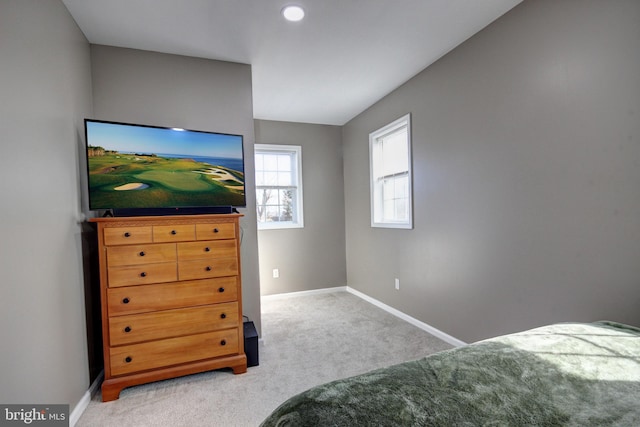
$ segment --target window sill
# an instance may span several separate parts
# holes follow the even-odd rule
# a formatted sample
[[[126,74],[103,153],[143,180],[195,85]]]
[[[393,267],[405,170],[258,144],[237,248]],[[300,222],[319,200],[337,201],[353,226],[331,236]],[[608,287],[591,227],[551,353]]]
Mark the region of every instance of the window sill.
[[[288,223],[284,222],[282,223],[278,223],[258,224],[258,231],[274,230],[285,229],[291,229],[304,228],[304,224],[294,223]]]

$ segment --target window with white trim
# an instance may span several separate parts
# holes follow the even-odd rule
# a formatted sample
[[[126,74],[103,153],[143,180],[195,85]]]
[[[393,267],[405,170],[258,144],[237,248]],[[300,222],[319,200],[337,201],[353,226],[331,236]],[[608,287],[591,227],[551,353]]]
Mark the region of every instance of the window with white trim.
[[[256,198],[258,229],[295,228],[303,228],[303,207],[301,157],[301,146],[254,144],[256,188]]]
[[[410,113],[374,132],[369,135],[370,153],[371,214],[371,227],[402,228],[409,229],[413,228],[412,215],[412,187]]]

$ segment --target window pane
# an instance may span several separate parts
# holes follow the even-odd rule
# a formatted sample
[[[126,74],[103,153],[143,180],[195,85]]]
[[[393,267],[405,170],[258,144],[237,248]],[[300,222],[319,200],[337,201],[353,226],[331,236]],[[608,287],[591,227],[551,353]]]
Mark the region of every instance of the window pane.
[[[278,181],[277,185],[282,186],[291,186],[292,184],[292,177],[290,172],[279,172],[278,175]]]
[[[278,162],[277,166],[279,171],[290,171],[292,170],[291,165],[291,156],[289,155],[279,155],[278,158]]]
[[[407,133],[406,127],[395,132],[388,136],[382,139],[383,150],[383,158],[382,175],[390,175],[407,171],[408,169],[408,156]]]
[[[278,216],[278,207],[277,205],[275,206],[267,206],[266,209],[266,221],[268,222],[273,221],[277,221]]]
[[[288,190],[288,203],[290,204],[290,208],[291,212],[290,213],[291,217],[290,221],[298,222],[298,213],[296,207],[297,205],[298,207],[298,191]]]
[[[278,173],[276,172],[265,172],[264,175],[264,179],[262,185],[273,186],[277,185],[278,179]]]
[[[408,218],[407,211],[407,206],[406,199],[397,199],[395,202],[395,211],[394,218],[399,221],[402,221],[407,219]]]
[[[293,211],[291,190],[280,190],[279,198],[281,207],[280,214],[280,221],[292,221],[293,217]]]
[[[395,196],[398,198],[403,198],[403,199],[408,197],[408,177],[406,176],[400,176],[395,179],[395,184],[394,188]]]
[[[265,192],[264,204],[270,205],[274,205],[278,203],[277,194],[277,190],[271,189],[266,189]]]
[[[264,157],[264,170],[267,171],[277,171],[278,156],[273,154],[266,154],[262,157]]]
[[[388,199],[383,201],[383,216],[382,220],[384,221],[388,221],[393,219],[394,217],[394,202],[392,199]]]
[[[395,184],[393,179],[385,179],[383,182],[382,196],[384,200],[390,200],[394,198],[395,190]]]

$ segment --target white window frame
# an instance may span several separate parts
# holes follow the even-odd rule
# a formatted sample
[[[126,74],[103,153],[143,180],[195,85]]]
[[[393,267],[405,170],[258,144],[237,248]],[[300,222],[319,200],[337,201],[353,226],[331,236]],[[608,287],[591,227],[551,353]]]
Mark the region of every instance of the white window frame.
[[[371,227],[384,228],[413,229],[413,210],[412,183],[413,179],[412,168],[412,157],[411,114],[406,115],[369,134],[370,171],[371,221]],[[383,188],[381,179],[377,179],[378,172],[373,168],[375,164],[380,164],[377,158],[379,152],[375,149],[377,144],[380,144],[381,139],[405,127],[407,131],[407,151],[408,155],[407,162],[408,189],[407,212],[407,218],[402,220],[395,218],[385,218],[383,205],[384,201]]]
[[[295,170],[292,171],[292,178],[297,181],[290,186],[284,187],[259,185],[256,179],[256,197],[258,193],[258,190],[268,188],[288,188],[295,189],[297,193],[293,207],[295,211],[295,220],[291,221],[281,221],[261,222],[258,216],[258,230],[284,229],[295,228],[304,228],[303,201],[302,164],[302,147],[297,145],[261,144],[254,144],[254,155],[260,153],[288,154],[294,157],[292,165]],[[260,201],[256,199],[256,210]],[[256,175],[258,173],[256,164]]]

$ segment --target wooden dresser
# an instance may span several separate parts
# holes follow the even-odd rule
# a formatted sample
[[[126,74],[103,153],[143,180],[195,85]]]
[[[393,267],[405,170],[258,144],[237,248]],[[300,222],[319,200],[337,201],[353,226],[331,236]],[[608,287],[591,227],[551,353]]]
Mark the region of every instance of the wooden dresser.
[[[244,351],[239,246],[239,214],[201,215],[94,218],[90,221],[97,223],[100,271],[100,286],[105,377],[102,386],[102,400],[107,401],[117,399],[122,389],[126,387],[214,369],[231,368],[235,374],[247,372],[247,363]]]

